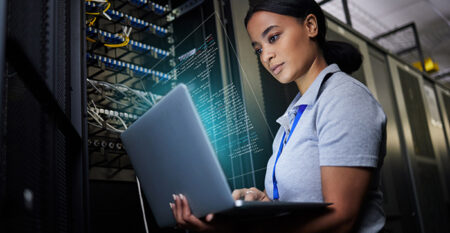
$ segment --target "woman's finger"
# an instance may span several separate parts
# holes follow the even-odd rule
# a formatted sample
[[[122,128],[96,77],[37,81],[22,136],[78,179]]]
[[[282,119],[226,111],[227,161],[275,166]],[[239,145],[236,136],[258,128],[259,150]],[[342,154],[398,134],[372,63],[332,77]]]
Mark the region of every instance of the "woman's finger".
[[[257,200],[257,193],[255,191],[248,189],[245,193],[244,200],[247,201],[253,201]]]
[[[233,190],[232,195],[232,196],[234,200],[238,200],[239,198],[239,191],[240,190],[237,189]]]
[[[214,214],[210,213],[212,214],[208,214],[205,219],[207,222],[211,222],[213,220],[214,216]]]
[[[169,205],[172,211],[173,215],[175,219],[176,220],[177,220],[176,215],[176,213],[175,204],[171,202],[169,202]]]
[[[254,192],[255,196],[255,199],[253,200],[261,200],[263,199],[265,195],[264,192],[263,192],[258,189],[254,187],[251,187],[249,190]]]
[[[243,195],[246,189],[236,189],[232,192],[232,196],[234,200],[238,200],[242,198],[241,197],[245,196]]]
[[[186,224],[183,218],[182,213],[182,204],[180,199],[179,196],[178,196],[174,194],[173,197],[174,197],[175,207],[175,215],[178,223],[182,225]]]
[[[181,194],[179,196],[181,204],[182,204],[182,216],[183,220],[186,224],[185,225],[187,228],[192,229],[197,231],[201,231],[206,230],[211,228],[212,227],[208,225],[193,215],[190,209],[189,203],[185,196]],[[210,218],[212,221],[212,216]],[[208,214],[211,215],[213,214]]]
[[[185,196],[181,194],[179,195],[182,206],[182,216],[185,221],[189,219],[190,215],[192,215],[191,212],[189,204]]]

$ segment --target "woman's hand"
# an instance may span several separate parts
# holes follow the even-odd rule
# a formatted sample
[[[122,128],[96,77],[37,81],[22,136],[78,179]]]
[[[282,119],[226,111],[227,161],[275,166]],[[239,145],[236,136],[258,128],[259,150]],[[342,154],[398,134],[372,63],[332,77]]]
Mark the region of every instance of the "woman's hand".
[[[233,199],[237,200],[254,201],[270,201],[265,192],[266,191],[263,192],[254,187],[247,189],[246,188],[242,189],[237,189],[232,192],[232,195]]]
[[[174,203],[169,203],[178,226],[180,228],[191,230],[199,232],[213,232],[216,230],[213,224],[210,223],[215,215],[209,214],[205,217],[206,222],[199,219],[192,214],[186,197],[181,194],[177,195],[173,195],[174,199]]]

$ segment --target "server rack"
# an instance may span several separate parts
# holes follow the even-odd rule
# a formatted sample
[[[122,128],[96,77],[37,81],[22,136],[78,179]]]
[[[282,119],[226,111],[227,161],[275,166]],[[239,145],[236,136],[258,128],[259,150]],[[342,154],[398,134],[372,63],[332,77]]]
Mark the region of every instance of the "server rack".
[[[378,99],[384,110],[388,119],[386,128],[387,132],[387,150],[382,172],[381,183],[384,196],[384,207],[387,218],[386,229],[392,232],[420,232],[419,218],[415,202],[415,197],[411,175],[409,171],[408,160],[404,147],[403,136],[400,126],[401,121],[398,114],[397,102],[394,97],[394,89],[391,80],[392,78],[389,69],[386,55],[374,46],[370,46],[369,49],[370,58],[365,58],[370,60],[373,72],[374,79],[378,92]]]
[[[156,64],[167,58],[170,67],[175,65],[175,56],[173,31],[171,22],[176,16],[171,13],[173,5],[171,1],[122,0],[112,1],[83,1],[85,12],[85,29],[86,49],[83,54],[86,59],[86,80],[87,94],[86,107],[88,130],[86,141],[89,154],[90,199],[91,229],[96,232],[145,232],[144,223],[147,219],[143,219],[139,204],[138,191],[135,181],[135,174],[120,140],[119,134],[162,97],[162,93],[151,92],[146,88],[163,80],[168,80],[172,78],[169,74],[152,67]],[[150,231],[156,227],[151,220],[151,211],[146,211],[149,213]]]
[[[425,77],[424,76],[422,90],[423,88],[423,96],[426,109],[426,113],[428,126],[436,158],[436,162],[438,166],[440,174],[441,186],[442,186],[445,203],[450,203],[449,186],[449,178],[448,173],[445,172],[449,170],[449,155],[450,151],[448,150],[445,131],[443,123],[443,117],[439,106],[435,83],[431,80]],[[440,108],[443,110],[445,108]]]
[[[437,95],[440,108],[440,112],[442,116],[442,120],[444,129],[446,133],[447,147],[450,151],[450,136],[449,138],[450,132],[450,103],[450,92],[449,90],[444,88],[440,85],[435,85]]]
[[[233,37],[226,19],[226,6],[219,1],[203,1],[197,0],[179,1],[116,0],[100,1],[85,1],[86,13],[86,51],[85,55],[87,68],[87,110],[90,187],[92,227],[96,232],[100,231],[117,232],[130,230],[143,232],[143,222],[140,210],[134,172],[119,138],[120,133],[124,130],[176,85],[181,82],[187,85],[224,171],[232,188],[255,186],[262,187],[266,157],[262,156],[263,149],[245,109],[246,104],[242,99],[241,82],[236,74],[238,66],[233,58]],[[147,211],[152,230],[156,227],[151,218],[151,212]]]
[[[441,139],[440,149],[443,152],[440,157],[441,158],[442,168],[445,172],[443,175],[446,180],[447,189],[446,204],[447,209],[450,209],[450,149],[450,120],[449,116],[450,108],[450,91],[439,84],[433,84],[434,88],[436,92],[438,105],[438,109],[442,120],[440,125],[438,121],[437,127],[444,131],[444,135]],[[445,153],[445,148],[447,149],[447,153]]]
[[[443,230],[447,230],[446,222],[448,218],[448,211],[445,207],[445,192],[441,173],[445,173],[441,169],[439,158],[434,147],[428,124],[428,113],[423,92],[423,80],[421,75],[407,66],[390,57],[388,58],[389,65],[392,76],[401,122],[400,126],[402,129],[405,142],[405,150],[407,155],[414,186],[417,209],[422,232],[435,232]]]
[[[134,175],[128,159],[119,138],[120,133],[158,100],[162,95],[146,91],[145,85],[151,81],[156,83],[161,79],[168,79],[168,74],[149,67],[168,56],[175,56],[169,51],[172,44],[170,24],[162,25],[157,25],[156,21],[162,21],[171,9],[169,5],[161,5],[151,1],[85,1],[86,15],[86,36],[87,86],[88,142],[90,165],[90,177],[94,179],[115,180],[134,180]]]
[[[87,232],[86,212],[88,207],[87,196],[87,173],[84,169],[86,154],[84,154],[82,136],[84,130],[81,110],[83,87],[80,75],[83,69],[80,56],[82,48],[80,39],[81,25],[80,19],[82,6],[79,1],[2,1],[2,15],[6,21],[6,31],[2,31],[2,42],[6,39],[6,59],[1,64],[5,69],[1,76],[2,89],[1,118],[2,127],[0,182],[1,223],[2,231],[11,232]]]

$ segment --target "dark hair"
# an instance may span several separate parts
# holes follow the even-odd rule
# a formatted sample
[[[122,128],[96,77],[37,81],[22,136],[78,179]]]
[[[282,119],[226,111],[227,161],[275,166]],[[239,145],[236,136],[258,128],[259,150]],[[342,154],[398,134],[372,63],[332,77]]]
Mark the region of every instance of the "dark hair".
[[[248,22],[255,12],[262,11],[266,11],[278,14],[290,16],[303,20],[305,19],[307,15],[312,14],[316,16],[318,25],[318,35],[314,38],[317,42],[327,63],[330,64],[335,63],[339,66],[341,70],[349,74],[359,69],[362,63],[362,55],[354,46],[348,43],[336,41],[326,41],[326,23],[324,14],[320,6],[313,0],[278,0],[272,1],[262,0],[250,7],[245,18],[245,26],[247,27]]]

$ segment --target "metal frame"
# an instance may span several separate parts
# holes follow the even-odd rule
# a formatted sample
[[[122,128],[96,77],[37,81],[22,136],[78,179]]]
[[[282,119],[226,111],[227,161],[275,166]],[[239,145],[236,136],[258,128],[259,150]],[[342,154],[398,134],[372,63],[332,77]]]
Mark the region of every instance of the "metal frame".
[[[376,48],[389,56],[398,60],[402,60],[402,58],[398,55],[393,53],[380,45],[374,40],[371,38],[369,38],[361,33],[357,31],[332,15],[324,11],[325,17],[326,17],[328,21],[333,22],[338,25],[340,26],[347,31],[350,32],[359,38],[363,40],[370,46]],[[410,67],[410,69],[422,74],[424,78],[430,80],[434,82],[436,80],[429,76],[429,74],[424,71],[421,71],[417,69],[417,68],[410,64],[404,63],[404,65]],[[445,89],[449,89],[441,83],[436,83],[436,84]]]
[[[6,58],[9,64],[16,69],[18,76],[22,81],[28,91],[32,94],[48,117],[48,122],[55,126],[54,130],[59,129],[66,138],[67,146],[67,155],[66,159],[69,161],[77,161],[82,160],[82,147],[83,143],[81,137],[66,114],[61,108],[48,85],[40,74],[35,68],[18,42],[14,40],[7,39]],[[81,174],[83,168],[81,163],[75,165],[70,172],[74,172],[69,185],[72,198],[67,200],[70,204],[72,218],[69,222],[78,228],[73,228],[80,232],[86,232],[87,227],[83,218],[83,211],[86,206],[83,189],[85,182]],[[18,67],[28,67],[25,69],[18,69]]]
[[[82,184],[77,184],[80,190],[78,194],[83,201],[76,211],[81,212],[82,217],[78,220],[79,224],[78,228],[79,232],[90,233],[90,208],[89,177],[89,163],[87,145],[87,117],[87,100],[86,79],[87,75],[85,55],[86,45],[86,41],[84,38],[86,37],[85,20],[85,5],[84,1],[70,0],[70,22],[71,26],[70,35],[71,56],[76,58],[71,60],[70,68],[71,72],[71,85],[73,89],[72,93],[71,104],[72,109],[71,114],[72,123],[79,126],[75,128],[82,139],[81,152],[81,158],[77,161],[77,165],[81,167],[79,170]]]
[[[377,41],[393,34],[410,29],[410,28],[413,30],[415,45],[411,47],[404,49],[395,53],[398,55],[401,55],[407,53],[408,53],[414,50],[417,50],[419,54],[419,58],[422,66],[423,71],[425,71],[424,58],[422,49],[416,26],[417,25],[413,22],[400,27],[399,27],[387,32],[374,37],[373,40]]]
[[[442,176],[445,182],[446,200],[448,206],[450,206],[450,151],[450,129],[448,111],[446,108],[444,100],[443,95],[447,95],[450,99],[450,91],[446,90],[441,87],[430,82],[435,94],[437,103],[437,107],[439,111],[440,115],[440,119],[441,125],[433,125],[433,130],[436,135],[434,135],[434,139],[437,141],[436,150],[440,152],[440,165],[443,172]]]
[[[431,76],[436,80],[444,79],[445,78],[449,76],[450,76],[450,68],[442,70],[441,69],[440,73],[439,73],[436,75]]]
[[[4,220],[3,216],[7,213],[3,213],[5,203],[6,189],[6,154],[4,153],[3,136],[5,130],[3,126],[3,112],[4,108],[3,104],[4,86],[5,77],[4,73],[5,61],[5,48],[6,28],[6,24],[7,16],[6,18],[7,10],[7,1],[0,1],[0,123],[2,126],[0,132],[0,217],[0,231],[6,231]]]
[[[450,99],[450,91],[445,89],[440,86],[436,85],[435,87],[438,100],[441,111],[441,113],[443,124],[444,129],[446,134],[447,143],[447,147],[450,151],[450,116],[447,114],[450,109],[446,109],[445,103],[443,97],[443,95],[447,95]]]
[[[417,221],[417,217],[413,213],[417,211],[414,199],[410,195],[413,191],[408,167],[405,163],[404,144],[402,140],[402,134],[399,126],[400,122],[391,76],[386,55],[375,47],[369,46],[369,56],[364,59],[370,61],[372,67],[376,61],[383,63],[384,71],[379,71],[380,67],[373,66],[374,73],[372,74],[378,78],[374,79],[377,86],[379,101],[383,108],[388,119],[386,127],[386,134],[387,138],[386,145],[386,155],[381,173],[382,183],[384,183],[384,196],[386,201],[384,204],[387,221],[386,227],[393,232],[419,232],[418,225],[414,225]],[[401,230],[398,228],[400,223]]]
[[[420,74],[413,71],[407,66],[405,66],[398,61],[389,56],[388,57],[388,63],[392,79],[394,90],[394,92],[401,121],[399,126],[401,131],[403,132],[403,137],[405,144],[406,159],[411,177],[411,181],[413,188],[413,194],[415,201],[416,207],[418,212],[417,215],[418,215],[421,232],[424,232],[424,226],[422,213],[421,208],[417,194],[417,185],[416,178],[414,173],[415,167],[415,154],[413,146],[413,141],[411,129],[407,112],[406,106],[400,81],[400,77],[397,68],[402,67],[406,71],[410,73],[420,80]]]
[[[39,102],[50,117],[55,123],[58,128],[69,138],[68,143],[72,149],[81,148],[81,138],[69,119],[60,107],[57,101],[50,90],[45,83],[44,79],[34,67],[19,44],[13,40],[7,40],[6,57],[13,67],[27,67],[27,69],[17,69],[17,71],[22,80],[30,91]],[[74,154],[76,151],[68,151]]]
[[[448,189],[449,185],[449,181],[446,172],[446,168],[448,168],[448,149],[446,146],[447,144],[445,139],[446,137],[443,126],[442,122],[442,118],[439,109],[439,104],[437,98],[436,91],[432,82],[427,80],[422,79],[423,85],[422,84],[424,95],[425,107],[427,110],[427,121],[433,148],[435,152],[436,157],[436,161],[440,171],[441,181],[444,193],[444,198],[447,203],[449,203],[449,193]],[[432,111],[431,109],[432,105],[436,108],[437,112],[435,117],[439,119],[433,119]],[[427,96],[425,88],[432,92],[431,96]]]
[[[411,178],[415,192],[414,193],[422,232],[425,232],[425,221],[423,213],[421,209],[420,202],[422,198],[418,192],[418,189],[423,189],[423,187],[418,187],[420,178],[417,173],[421,164],[426,164],[435,166],[438,171],[438,176],[439,182],[442,186],[443,191],[442,195],[445,201],[447,193],[445,181],[443,178],[445,173],[442,166],[441,161],[442,152],[439,148],[439,144],[436,140],[440,136],[433,130],[430,119],[430,111],[424,91],[424,80],[421,74],[412,69],[408,66],[391,57],[388,57],[389,65],[393,81],[398,108],[401,121],[401,126],[405,142],[408,165],[412,174]],[[419,84],[420,93],[418,93],[423,101],[424,109],[427,122],[422,122],[427,125],[430,135],[430,139],[434,153],[435,158],[426,158],[421,156],[417,156],[414,149],[414,143],[405,100],[400,80],[399,68],[415,77]],[[442,228],[447,226],[438,226]],[[443,211],[447,211],[445,207]]]
[[[352,26],[351,16],[348,5],[348,1],[346,0],[342,0],[342,4],[344,13],[345,14],[346,22],[351,28]],[[321,6],[333,0],[324,0],[318,3]]]

